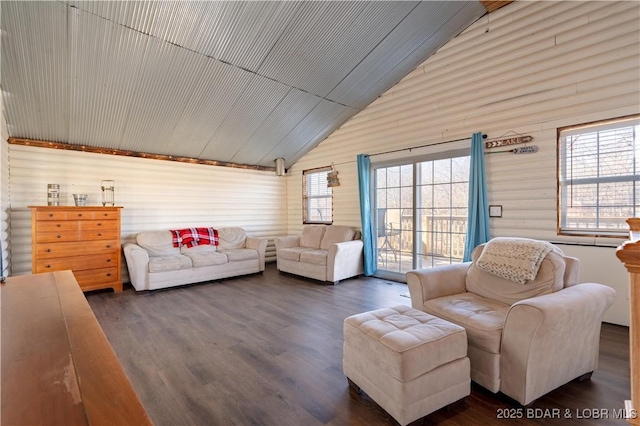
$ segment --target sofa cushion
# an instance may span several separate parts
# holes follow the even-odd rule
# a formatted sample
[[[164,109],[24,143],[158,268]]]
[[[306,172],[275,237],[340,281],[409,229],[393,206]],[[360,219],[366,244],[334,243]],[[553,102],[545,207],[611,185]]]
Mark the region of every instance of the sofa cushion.
[[[228,262],[227,256],[221,253],[213,251],[189,251],[184,255],[191,259],[192,265],[195,268],[209,266],[219,265],[224,264]]]
[[[180,247],[180,253],[186,255],[194,253],[207,253],[216,252],[217,250],[217,246],[208,244],[204,244],[206,245],[199,245],[192,247],[191,247],[184,245]]]
[[[166,230],[167,231],[144,231],[137,234],[136,239],[137,244],[148,252],[150,256],[174,256],[180,254],[179,248],[173,246],[173,238],[170,231]]]
[[[149,262],[149,272],[161,272],[179,270],[184,269],[188,269],[192,267],[191,259],[186,256],[178,254],[179,255],[160,256],[150,257]]]
[[[259,256],[257,250],[251,249],[232,249],[230,250],[221,250],[220,252],[227,256],[229,261],[239,261],[248,260],[259,259]]]
[[[319,249],[325,230],[328,227],[324,225],[307,225],[303,227],[302,234],[300,240],[300,246],[305,247]]]
[[[296,261],[300,261],[300,255],[302,252],[314,250],[307,247],[290,247],[288,248],[280,249],[277,254],[278,258],[288,260]]]
[[[246,233],[244,229],[239,227],[226,227],[218,229],[219,240],[219,244],[220,248],[229,249],[233,249],[244,248],[246,239]]]
[[[300,262],[305,263],[317,265],[321,265],[323,266],[327,264],[327,255],[328,251],[323,249],[319,249],[317,250],[312,250],[304,251],[300,253]]]
[[[469,344],[490,353],[499,354],[500,350],[501,337],[505,321],[510,305],[468,292],[429,300],[424,303],[424,311],[438,317],[452,322],[466,328]]]
[[[335,225],[331,225],[326,228],[325,232],[320,245],[320,249],[328,249],[332,244],[349,241],[353,240],[355,235],[355,230],[351,227],[347,226]]]
[[[475,264],[482,251],[483,246],[478,246],[472,253],[472,263],[467,272],[466,281],[466,290],[484,297],[496,300],[509,305],[528,298],[551,293],[562,290],[565,270],[565,262],[563,256],[554,252],[548,253],[541,264],[535,279],[521,284],[497,276],[478,268]]]

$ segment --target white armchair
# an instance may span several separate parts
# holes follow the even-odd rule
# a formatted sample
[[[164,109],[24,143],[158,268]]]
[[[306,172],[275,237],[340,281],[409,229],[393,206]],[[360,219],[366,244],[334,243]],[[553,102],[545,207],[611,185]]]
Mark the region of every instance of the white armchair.
[[[600,330],[603,316],[615,298],[615,291],[608,286],[592,283],[578,284],[579,260],[551,251],[544,258],[534,279],[521,284],[489,273],[476,266],[485,246],[481,245],[474,250],[471,262],[423,270],[410,271],[406,275],[413,307],[465,327],[468,338],[468,353],[471,363],[471,379],[492,392],[500,391],[524,405],[576,378],[588,379],[598,364]]]

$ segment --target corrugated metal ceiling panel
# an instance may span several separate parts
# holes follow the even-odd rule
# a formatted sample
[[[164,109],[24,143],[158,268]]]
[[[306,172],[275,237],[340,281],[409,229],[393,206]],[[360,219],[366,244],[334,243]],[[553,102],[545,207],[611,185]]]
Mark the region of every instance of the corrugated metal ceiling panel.
[[[276,151],[289,165],[416,66],[441,45],[485,12],[479,1],[464,2],[343,1],[339,2],[165,1],[96,2],[92,1],[47,2],[2,2],[2,88],[10,137],[60,142],[109,149],[198,158],[272,167]]]
[[[66,24],[67,12],[65,5],[55,2],[2,2],[2,85],[9,135],[21,134],[25,137],[57,141],[68,140],[68,108],[69,102],[67,86],[69,72],[67,63],[68,53]],[[3,31],[8,25],[13,31]]]

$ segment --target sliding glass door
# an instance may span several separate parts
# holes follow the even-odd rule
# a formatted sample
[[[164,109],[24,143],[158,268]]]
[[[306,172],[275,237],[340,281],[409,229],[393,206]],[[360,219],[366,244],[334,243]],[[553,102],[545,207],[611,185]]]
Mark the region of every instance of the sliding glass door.
[[[417,161],[407,160],[400,164],[374,166],[374,178],[375,206],[373,221],[376,235],[377,275],[403,279],[406,272],[413,269],[431,267],[460,262],[463,258],[467,221],[469,156],[458,153],[451,153],[442,157]]]

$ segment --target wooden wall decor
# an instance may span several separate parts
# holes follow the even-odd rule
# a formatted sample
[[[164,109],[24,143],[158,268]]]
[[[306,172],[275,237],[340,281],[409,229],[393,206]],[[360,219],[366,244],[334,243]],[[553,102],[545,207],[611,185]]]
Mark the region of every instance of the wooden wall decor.
[[[173,161],[194,164],[239,168],[244,169],[266,171],[275,171],[275,167],[271,167],[243,164],[212,160],[204,160],[195,158],[139,152],[116,149],[112,149],[58,142],[41,141],[21,138],[15,138],[11,137],[7,140],[9,144],[67,150],[104,154],[145,158],[158,160]]]
[[[532,141],[534,137],[527,135],[521,135],[507,138],[501,138],[485,142],[485,147],[488,149],[499,147],[512,145],[526,143]]]
[[[512,2],[512,0],[507,1],[491,0],[481,0],[481,2],[485,8],[488,12],[492,12]]]

